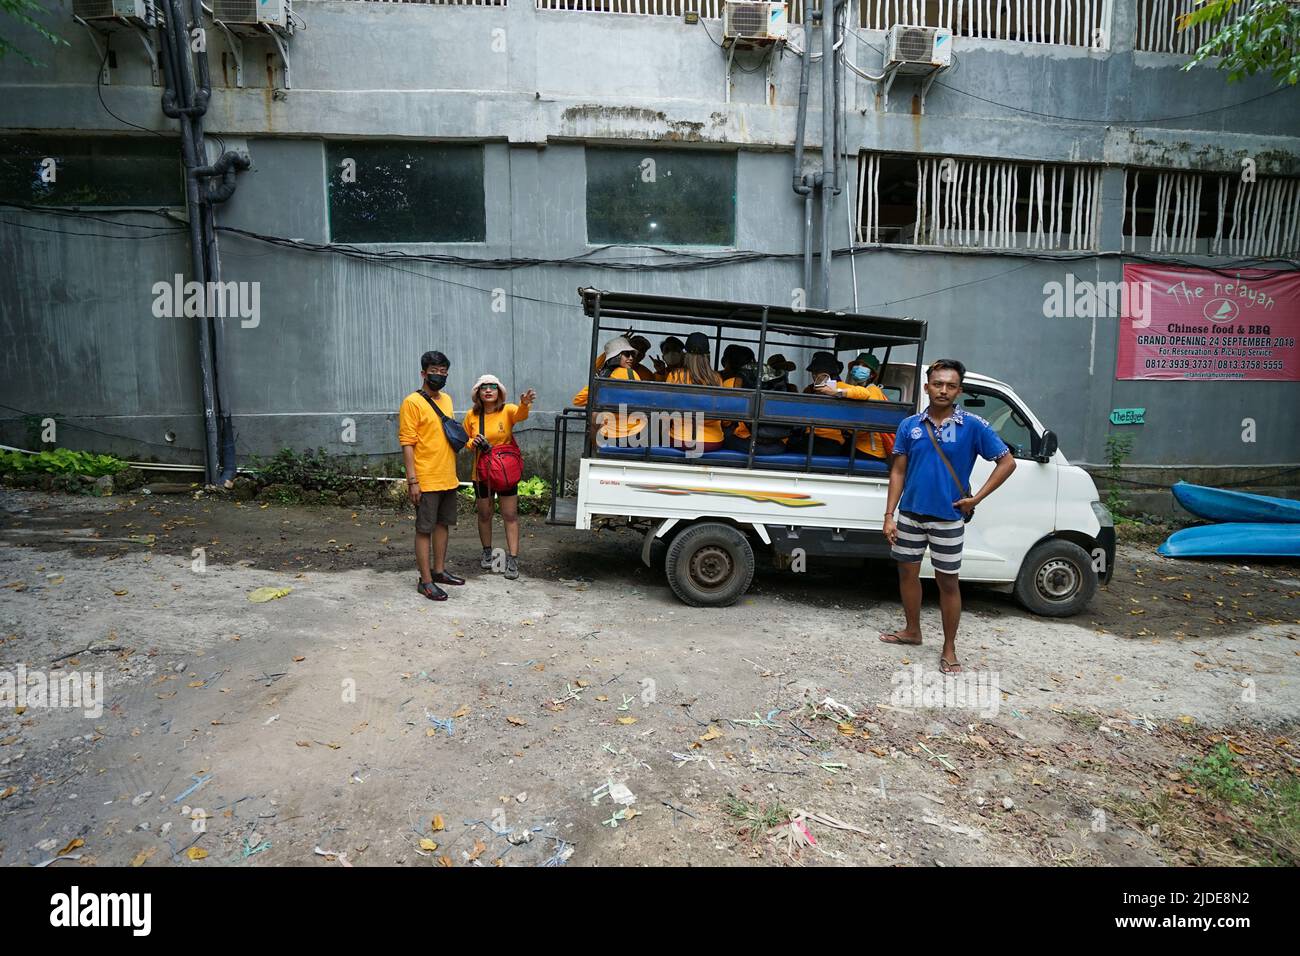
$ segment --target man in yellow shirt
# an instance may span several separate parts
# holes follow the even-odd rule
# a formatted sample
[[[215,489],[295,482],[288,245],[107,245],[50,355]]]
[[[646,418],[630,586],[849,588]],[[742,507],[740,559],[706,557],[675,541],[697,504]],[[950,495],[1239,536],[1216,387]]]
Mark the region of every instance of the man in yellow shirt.
[[[445,564],[450,527],[456,525],[458,482],[454,450],[444,432],[443,417],[454,420],[452,398],[444,392],[450,362],[440,351],[428,351],[421,356],[422,387],[407,396],[400,405],[398,436],[403,452],[410,500],[416,507],[416,559],[420,574],[419,593],[430,600],[443,601],[449,596],[439,585],[464,585],[464,579],[446,571]]]

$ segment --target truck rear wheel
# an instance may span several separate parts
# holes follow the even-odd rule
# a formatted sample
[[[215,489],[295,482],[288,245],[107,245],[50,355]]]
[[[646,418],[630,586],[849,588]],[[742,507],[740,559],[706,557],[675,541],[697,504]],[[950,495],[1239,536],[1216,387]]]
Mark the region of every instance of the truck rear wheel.
[[[750,585],[755,569],[755,556],[746,535],[730,525],[719,522],[703,522],[691,526],[675,536],[667,550],[665,568],[669,585],[680,600],[689,605],[699,607],[722,607],[734,604]]]
[[[1098,584],[1091,557],[1081,546],[1065,540],[1056,539],[1042,542],[1031,550],[1023,562],[1014,589],[1015,595],[1021,604],[1034,613],[1045,616],[1062,617],[1074,615],[1085,608],[1095,595]]]

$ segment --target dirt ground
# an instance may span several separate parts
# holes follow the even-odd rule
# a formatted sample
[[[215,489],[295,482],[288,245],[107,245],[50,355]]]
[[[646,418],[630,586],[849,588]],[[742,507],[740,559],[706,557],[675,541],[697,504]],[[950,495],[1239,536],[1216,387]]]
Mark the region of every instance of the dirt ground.
[[[1084,615],[1066,621],[1035,618],[998,592],[967,585],[959,649],[969,677],[998,691],[977,710],[898,699],[899,681],[937,670],[938,605],[927,585],[924,648],[886,647],[877,634],[902,622],[891,565],[760,571],[751,592],[731,610],[688,609],[639,558],[639,539],[627,532],[580,533],[525,518],[520,580],[480,571],[474,521],[464,515],[452,538],[450,566],[470,580],[441,605],[416,595],[410,512],[268,505],[186,495],[86,498],[4,490],[0,503],[0,672],[104,673],[103,713],[42,706],[0,710],[0,862],[9,865],[388,865],[1099,864],[1296,863],[1300,704],[1300,569],[1289,565],[1174,562],[1155,556],[1153,540],[1122,543],[1115,578]],[[251,604],[250,593],[266,586],[292,589],[280,599]]]

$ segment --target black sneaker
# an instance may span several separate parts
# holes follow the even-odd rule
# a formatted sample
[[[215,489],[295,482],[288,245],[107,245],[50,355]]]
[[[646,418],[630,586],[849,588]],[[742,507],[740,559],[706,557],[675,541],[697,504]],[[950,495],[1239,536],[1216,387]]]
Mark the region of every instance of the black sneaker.
[[[438,584],[457,586],[465,584],[465,579],[455,575],[447,571],[435,573],[432,579]]]
[[[448,599],[448,594],[435,584],[430,582],[419,582],[417,588],[418,592],[425,597],[431,600],[440,601],[444,601]]]

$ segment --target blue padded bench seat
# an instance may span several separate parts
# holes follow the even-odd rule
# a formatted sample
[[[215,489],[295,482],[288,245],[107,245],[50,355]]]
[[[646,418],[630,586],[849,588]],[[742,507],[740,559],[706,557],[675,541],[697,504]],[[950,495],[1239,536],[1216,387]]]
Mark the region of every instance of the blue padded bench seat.
[[[789,452],[776,455],[755,455],[754,466],[760,468],[801,469],[805,467],[805,455]],[[745,454],[734,450],[721,449],[707,452],[689,458],[689,463],[745,464],[749,457]],[[855,460],[853,470],[854,474],[888,475],[890,467],[888,462],[863,456]],[[811,460],[813,467],[847,471],[849,464],[849,456],[836,456],[814,455]],[[633,459],[642,458],[645,452],[645,448],[625,448],[614,446],[605,446],[600,451],[601,456],[620,457]],[[683,450],[665,446],[653,446],[649,449],[651,456],[687,460],[688,456]]]

